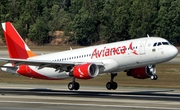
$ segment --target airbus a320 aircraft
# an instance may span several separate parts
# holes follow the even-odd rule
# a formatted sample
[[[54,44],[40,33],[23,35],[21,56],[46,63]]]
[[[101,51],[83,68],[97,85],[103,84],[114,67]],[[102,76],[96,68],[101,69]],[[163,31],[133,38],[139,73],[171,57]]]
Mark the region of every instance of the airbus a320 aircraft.
[[[13,26],[10,22],[6,22],[1,24],[2,25],[7,46],[10,58],[0,58],[0,61],[6,62],[8,63],[0,67],[2,71],[3,71],[21,75],[26,76],[31,78],[35,78],[53,80],[57,80],[69,78],[72,78],[72,81],[68,85],[69,90],[78,90],[80,87],[79,83],[74,80],[77,79],[89,79],[94,78],[101,74],[107,73],[111,73],[111,80],[106,84],[106,88],[109,90],[113,89],[114,91],[118,86],[113,77],[117,76],[117,72],[121,71],[125,71],[128,76],[132,76],[136,78],[142,79],[149,78],[152,80],[156,80],[158,78],[156,74],[156,69],[155,65],[159,63],[165,62],[174,58],[178,53],[177,48],[172,45],[166,40],[162,38],[156,37],[150,37],[135,39],[100,45],[87,47],[79,49],[70,50],[48,54],[42,55],[37,55],[31,51]]]

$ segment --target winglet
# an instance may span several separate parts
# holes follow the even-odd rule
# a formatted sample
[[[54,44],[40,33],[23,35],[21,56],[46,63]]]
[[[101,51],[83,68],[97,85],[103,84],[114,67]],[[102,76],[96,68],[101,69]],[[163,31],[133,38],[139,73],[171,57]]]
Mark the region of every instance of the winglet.
[[[10,22],[4,22],[6,23],[2,23],[2,27],[3,29],[6,42],[7,45],[10,58],[15,58],[26,59],[30,57],[36,56],[37,55],[33,53],[26,44],[19,34],[14,27]]]

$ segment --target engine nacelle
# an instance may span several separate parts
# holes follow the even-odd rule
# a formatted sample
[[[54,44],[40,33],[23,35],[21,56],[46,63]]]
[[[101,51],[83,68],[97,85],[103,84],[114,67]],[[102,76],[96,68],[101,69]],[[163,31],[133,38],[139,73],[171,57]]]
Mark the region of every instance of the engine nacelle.
[[[89,79],[93,78],[97,76],[99,72],[99,69],[97,65],[92,63],[88,63],[86,64],[78,65],[74,66],[73,70],[70,75],[71,76],[72,76],[79,79]]]
[[[127,76],[133,76],[134,78],[143,79],[150,78],[150,77],[155,75],[156,73],[156,69],[155,65],[149,65],[147,66],[133,69],[127,71]]]

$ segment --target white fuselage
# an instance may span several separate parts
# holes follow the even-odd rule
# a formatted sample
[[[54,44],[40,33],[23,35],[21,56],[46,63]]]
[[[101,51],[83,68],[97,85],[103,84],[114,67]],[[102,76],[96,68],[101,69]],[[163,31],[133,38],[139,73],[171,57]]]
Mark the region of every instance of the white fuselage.
[[[85,48],[71,50],[60,52],[49,54],[42,55],[29,58],[30,59],[37,60],[35,59],[42,60],[49,60],[50,62],[61,61],[82,62],[101,62],[105,66],[101,67],[100,66],[100,70],[99,74],[106,73],[112,73],[130,69],[149,65],[150,64],[156,64],[164,62],[170,60],[176,56],[178,52],[178,50],[172,45],[170,45],[168,41],[162,38],[154,37],[149,37],[145,38],[142,38],[124,41],[107,44],[100,45],[96,46],[85,47]],[[48,68],[46,67],[38,70],[38,66],[30,66],[31,69],[36,72],[44,76],[46,76],[52,78],[57,78],[61,79],[70,77],[68,72],[64,71],[57,71],[56,72],[54,68]]]

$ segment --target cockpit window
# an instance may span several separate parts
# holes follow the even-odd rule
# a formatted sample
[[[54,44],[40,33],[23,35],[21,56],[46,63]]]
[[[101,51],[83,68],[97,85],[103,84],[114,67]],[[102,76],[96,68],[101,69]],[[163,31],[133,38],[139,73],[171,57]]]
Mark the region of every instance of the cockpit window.
[[[157,42],[153,44],[153,47],[163,45],[172,45],[168,42]]]
[[[170,45],[170,43],[168,42],[162,42],[163,45]]]
[[[153,44],[154,48],[157,44],[157,42]]]
[[[160,42],[158,42],[158,46],[162,45],[162,43]]]

